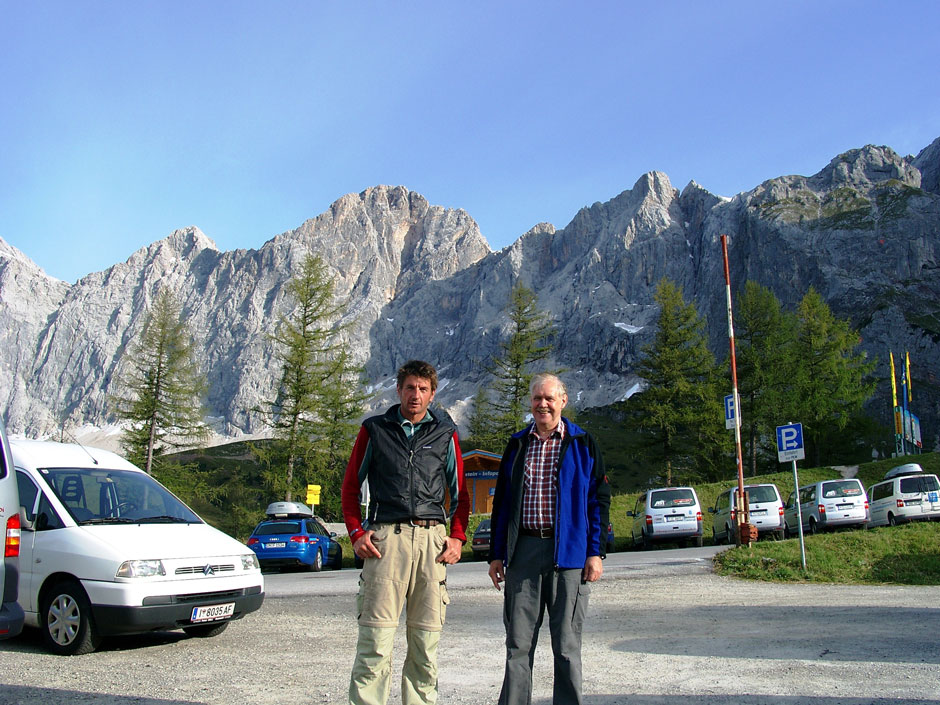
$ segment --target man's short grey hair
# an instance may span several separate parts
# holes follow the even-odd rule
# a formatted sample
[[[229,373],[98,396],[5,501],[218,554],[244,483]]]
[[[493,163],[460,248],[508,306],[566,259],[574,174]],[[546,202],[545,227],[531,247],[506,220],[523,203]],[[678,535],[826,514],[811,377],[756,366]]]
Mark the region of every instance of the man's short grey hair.
[[[567,396],[567,390],[565,384],[557,375],[549,373],[538,373],[532,377],[530,385],[530,398],[537,387],[545,383],[552,383],[556,385],[556,390],[562,395]]]

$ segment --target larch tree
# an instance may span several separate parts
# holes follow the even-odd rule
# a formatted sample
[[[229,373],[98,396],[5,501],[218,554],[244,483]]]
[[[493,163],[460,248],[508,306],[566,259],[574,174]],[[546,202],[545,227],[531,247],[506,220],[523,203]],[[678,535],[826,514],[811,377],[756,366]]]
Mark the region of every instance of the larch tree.
[[[204,419],[203,398],[209,386],[197,360],[194,339],[182,314],[182,306],[171,292],[163,288],[158,294],[145,318],[142,330],[122,361],[117,385],[119,392],[110,398],[113,413],[119,419],[128,423],[121,440],[124,450],[132,461],[143,466],[147,473],[153,473],[154,459],[168,447],[178,448],[203,443],[209,434]]]

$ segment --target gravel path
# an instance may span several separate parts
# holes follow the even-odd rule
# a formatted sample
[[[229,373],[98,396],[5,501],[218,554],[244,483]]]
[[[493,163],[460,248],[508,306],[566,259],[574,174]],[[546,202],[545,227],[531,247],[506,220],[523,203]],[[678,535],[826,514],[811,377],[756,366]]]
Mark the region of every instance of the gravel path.
[[[660,563],[638,562],[639,554],[614,554],[605,564],[605,576],[594,586],[584,640],[586,705],[687,704],[854,705],[940,702],[940,587],[769,585],[734,581],[712,575],[709,561],[698,554],[668,551]],[[67,659],[44,654],[35,631],[0,645],[0,703],[21,705],[69,703],[105,705],[153,704],[258,705],[298,703],[333,705],[344,703],[356,634],[353,616],[356,571],[267,576],[268,595],[262,610],[230,625],[220,637],[202,640],[171,632],[107,640],[97,653]],[[480,705],[496,702],[502,675],[501,595],[488,584],[483,563],[453,567],[449,581],[452,602],[440,651],[440,704]],[[537,653],[534,703],[545,705],[551,702],[551,651],[546,627]],[[395,663],[400,673],[404,629],[400,628]],[[396,675],[389,704],[400,704]]]

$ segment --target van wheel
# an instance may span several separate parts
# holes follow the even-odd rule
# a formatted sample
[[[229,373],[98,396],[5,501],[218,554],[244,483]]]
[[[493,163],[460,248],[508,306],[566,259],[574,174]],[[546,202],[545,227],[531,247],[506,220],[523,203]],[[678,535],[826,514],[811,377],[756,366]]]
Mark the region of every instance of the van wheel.
[[[321,572],[323,565],[323,561],[322,552],[318,549],[316,555],[314,562],[310,567],[311,572]]]
[[[694,537],[693,542],[695,547],[702,547],[703,545],[703,537],[701,536],[696,536],[698,537]]]
[[[214,637],[225,631],[229,623],[228,621],[215,623],[196,625],[183,627],[183,631],[189,636],[197,638],[207,638]]]
[[[652,543],[647,534],[644,531],[642,534],[642,546],[643,550],[650,550],[652,546]]]
[[[45,645],[49,651],[58,655],[78,655],[92,652],[100,645],[101,638],[95,627],[88,598],[81,585],[73,581],[64,581],[54,585],[44,593],[41,605],[42,632]]]
[[[889,527],[890,526],[897,526],[897,522],[895,516],[891,513],[889,513],[887,518]]]
[[[715,545],[719,545],[719,542],[717,538],[717,534],[715,529],[713,525],[712,533],[713,535],[713,544]]]
[[[809,522],[809,533],[812,535],[816,535],[818,531],[817,526],[817,522],[811,518]]]

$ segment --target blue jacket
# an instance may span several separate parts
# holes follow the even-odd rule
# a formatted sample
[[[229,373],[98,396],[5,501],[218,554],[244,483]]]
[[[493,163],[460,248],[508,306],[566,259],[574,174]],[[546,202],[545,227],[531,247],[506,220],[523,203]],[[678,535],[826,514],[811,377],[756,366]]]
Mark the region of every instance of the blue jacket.
[[[555,564],[558,569],[582,569],[589,556],[604,556],[609,516],[610,490],[600,452],[591,434],[563,417],[566,428],[559,459],[555,533]],[[532,425],[512,435],[503,454],[498,475],[491,520],[491,560],[500,559],[508,567],[511,563],[520,530],[525,455]]]

